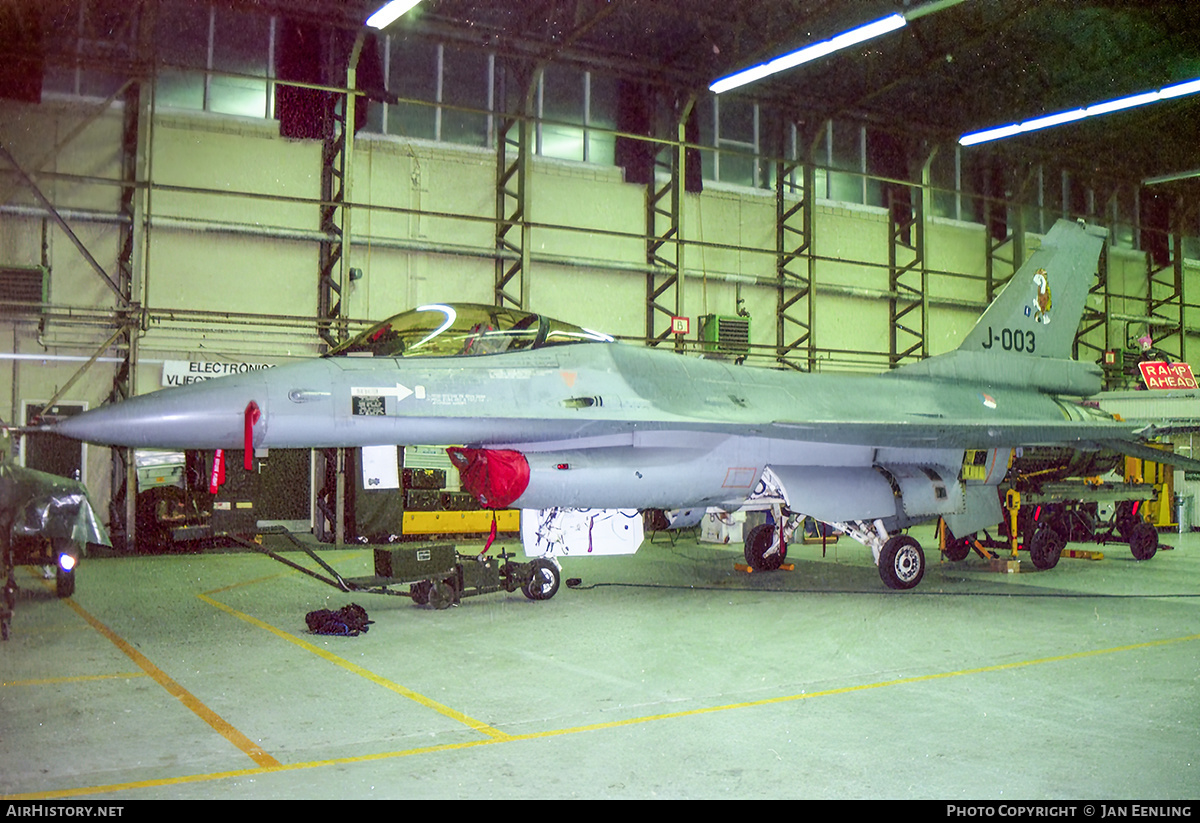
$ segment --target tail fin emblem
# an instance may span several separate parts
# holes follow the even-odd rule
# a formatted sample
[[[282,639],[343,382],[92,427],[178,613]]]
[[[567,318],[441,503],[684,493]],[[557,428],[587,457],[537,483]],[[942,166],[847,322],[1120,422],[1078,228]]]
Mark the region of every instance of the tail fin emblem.
[[[1050,312],[1052,301],[1052,297],[1048,282],[1048,276],[1045,269],[1039,267],[1033,275],[1033,283],[1036,289],[1033,310],[1034,320],[1043,324],[1049,324],[1051,319]]]

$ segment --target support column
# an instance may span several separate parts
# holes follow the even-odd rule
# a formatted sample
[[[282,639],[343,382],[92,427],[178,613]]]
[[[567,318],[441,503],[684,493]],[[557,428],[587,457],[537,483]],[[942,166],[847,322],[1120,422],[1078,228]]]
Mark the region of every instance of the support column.
[[[815,327],[815,259],[813,245],[813,207],[815,192],[815,167],[810,161],[776,161],[775,173],[777,310],[776,317],[776,357],[779,362],[802,371],[814,371],[816,366]],[[798,171],[801,179],[798,184],[794,179]]]
[[[119,209],[121,233],[117,260],[116,281],[127,310],[118,312],[120,327],[115,334],[115,345],[122,358],[115,374],[107,403],[120,402],[138,394],[138,347],[144,320],[141,310],[149,244],[149,188],[145,183],[150,180],[149,163],[152,156],[151,133],[153,118],[154,83],[145,81],[132,83],[125,94],[121,157],[122,181]],[[138,488],[134,448],[113,449],[111,489],[124,488],[124,509],[123,516],[126,551],[135,552],[137,544],[137,500]]]
[[[989,305],[1003,287],[1024,262],[1026,257],[1024,219],[1021,207],[1024,198],[1018,196],[1006,201],[1002,199],[1006,192],[990,192],[984,191],[985,258],[986,300]],[[1005,225],[1004,237],[999,236],[994,230],[1003,220]],[[1029,179],[1020,188],[1021,193],[1025,190]]]
[[[340,107],[336,99],[329,107],[328,114],[332,121],[325,130],[322,152],[320,229],[325,237],[320,243],[318,279],[318,316],[321,320],[318,332],[325,344],[332,347],[348,338],[348,297],[350,274],[352,179],[356,98],[355,94],[357,65],[364,38],[360,31],[352,48],[346,70],[345,92],[337,95],[341,100]],[[322,37],[327,60],[330,64],[337,59],[339,52],[335,37]],[[331,64],[325,76],[336,77],[341,71]]]
[[[497,70],[495,101],[501,112],[496,134],[495,220],[495,270],[494,305],[528,309],[530,305],[530,264],[531,230],[528,207],[530,170],[530,161],[533,151],[532,111],[539,71],[522,72],[518,69],[514,72],[517,84],[524,90],[517,112],[509,112],[504,74]]]
[[[1087,362],[1101,362],[1105,353],[1109,347],[1109,332],[1111,305],[1109,286],[1109,244],[1107,240],[1102,248],[1098,264],[1097,279],[1089,291],[1089,297],[1086,301],[1080,326],[1075,338],[1072,355],[1075,359]],[[1098,330],[1102,330],[1103,336],[1098,345],[1092,334]]]
[[[1177,200],[1172,209],[1169,240],[1170,258],[1164,266],[1156,266],[1150,254],[1146,253],[1147,269],[1147,287],[1146,308],[1150,321],[1149,333],[1152,340],[1152,346],[1182,361],[1186,361],[1186,336],[1184,326],[1184,288],[1181,220],[1183,211],[1181,201]]]
[[[351,226],[352,180],[355,122],[357,65],[365,35],[360,31],[353,45],[346,67],[345,92],[339,94],[341,105],[335,99],[327,111],[332,121],[326,129],[322,152],[320,226],[323,237],[320,246],[317,284],[318,296],[318,333],[326,346],[333,347],[349,338],[348,305],[352,235]],[[333,514],[333,540],[339,545],[345,543],[346,502],[345,449],[337,449],[333,456],[333,470],[336,476],[333,506],[318,506],[317,535],[322,539],[328,536],[320,512],[328,510]],[[336,37],[322,37],[327,65],[326,77],[338,77],[341,68],[334,65],[339,53]],[[316,452],[318,476],[324,476],[329,460],[326,452]]]
[[[646,280],[646,338],[649,345],[656,346],[673,335],[671,320],[672,316],[685,316],[684,285],[683,197],[686,175],[686,147],[685,126],[694,105],[694,98],[689,98],[676,112],[676,135],[674,140],[664,145],[655,157],[655,170],[661,168],[667,170],[667,180],[659,187],[656,173],[652,173],[647,189],[646,214],[647,261],[650,268]],[[681,335],[675,335],[675,347],[681,351],[685,342]]]
[[[929,357],[928,336],[928,277],[925,252],[925,192],[929,184],[931,156],[922,164],[922,185],[906,187],[893,183],[885,184],[888,193],[889,233],[888,268],[889,272],[889,368],[895,368],[907,362]]]
[[[1114,227],[1110,222],[1108,226],[1108,235],[1102,248],[1097,270],[1097,277],[1091,288],[1084,306],[1081,322],[1074,341],[1072,356],[1079,361],[1103,363],[1105,353],[1109,350],[1111,303],[1109,284],[1109,248],[1113,241]],[[1108,200],[1109,207],[1105,209],[1105,214],[1116,215],[1115,205],[1118,193],[1115,189]],[[1095,338],[1098,330],[1102,337],[1098,342]]]

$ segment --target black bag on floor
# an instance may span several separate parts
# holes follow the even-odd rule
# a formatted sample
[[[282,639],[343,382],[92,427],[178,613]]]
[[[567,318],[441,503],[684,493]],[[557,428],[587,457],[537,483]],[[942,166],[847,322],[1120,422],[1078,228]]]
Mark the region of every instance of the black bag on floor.
[[[367,612],[359,605],[352,603],[336,611],[324,609],[309,612],[306,616],[306,623],[311,633],[328,635],[355,636],[369,630],[369,625],[374,622],[368,619]]]

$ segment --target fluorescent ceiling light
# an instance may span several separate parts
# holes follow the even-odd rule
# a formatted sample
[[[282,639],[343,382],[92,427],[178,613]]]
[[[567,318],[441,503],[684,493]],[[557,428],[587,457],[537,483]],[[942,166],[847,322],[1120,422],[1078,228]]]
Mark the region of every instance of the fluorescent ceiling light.
[[[1163,175],[1143,178],[1142,185],[1147,186],[1195,178],[1200,177],[1200,168],[1195,170],[1165,174]]]
[[[1167,99],[1200,93],[1200,78],[1154,90],[1094,104],[1084,108],[1065,111],[1026,121],[962,135],[958,141],[961,146],[969,146],[1013,136],[1091,117],[1123,110]]]
[[[421,0],[391,0],[368,18],[366,22],[367,26],[378,29],[382,29],[389,25],[418,4]]]
[[[708,88],[714,93],[718,94],[758,80],[775,73],[792,68],[903,27],[908,23],[905,16],[897,13],[848,31],[834,37],[781,56],[770,61],[741,71],[716,81]]]

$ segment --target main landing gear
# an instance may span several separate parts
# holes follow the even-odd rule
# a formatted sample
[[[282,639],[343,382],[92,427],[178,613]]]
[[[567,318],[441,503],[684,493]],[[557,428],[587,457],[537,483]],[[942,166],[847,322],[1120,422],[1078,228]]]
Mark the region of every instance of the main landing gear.
[[[922,578],[925,570],[925,560],[923,551],[919,543],[912,537],[903,534],[888,537],[879,553],[878,562],[879,573],[885,585],[893,589],[910,589],[916,586]]]
[[[870,525],[857,521],[853,523],[830,523],[834,528],[871,549],[883,582],[889,589],[906,590],[915,587],[922,579],[926,565],[924,553],[918,541],[905,534],[888,535],[880,520]],[[792,518],[776,518],[783,522],[763,524],[754,527],[747,534],[744,541],[744,558],[752,570],[777,570],[787,557],[787,544],[795,528]]]
[[[923,549],[915,538],[905,534],[889,535],[881,520],[875,520],[871,525],[858,520],[852,523],[832,523],[834,527],[871,549],[883,583],[891,590],[908,590],[918,585],[923,577],[926,565]]]

